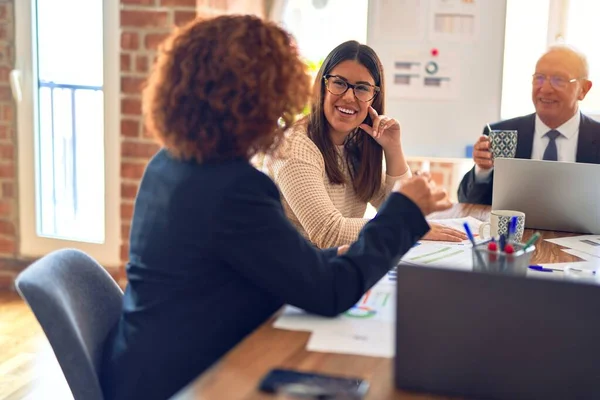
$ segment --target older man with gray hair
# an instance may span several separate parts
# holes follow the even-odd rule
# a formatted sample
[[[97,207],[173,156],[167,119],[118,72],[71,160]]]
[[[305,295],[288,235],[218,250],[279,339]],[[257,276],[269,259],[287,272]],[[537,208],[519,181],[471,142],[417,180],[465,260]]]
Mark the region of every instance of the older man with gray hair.
[[[551,46],[539,59],[532,77],[532,99],[536,113],[491,124],[491,130],[514,130],[519,131],[515,158],[590,163],[600,164],[600,123],[581,113],[578,103],[583,100],[593,85],[588,78],[589,70],[586,57],[575,49],[565,45]],[[493,170],[494,164],[490,150],[489,127],[485,127],[482,135],[474,145],[473,156],[475,166],[463,177],[458,190],[459,202],[491,205],[493,189]]]

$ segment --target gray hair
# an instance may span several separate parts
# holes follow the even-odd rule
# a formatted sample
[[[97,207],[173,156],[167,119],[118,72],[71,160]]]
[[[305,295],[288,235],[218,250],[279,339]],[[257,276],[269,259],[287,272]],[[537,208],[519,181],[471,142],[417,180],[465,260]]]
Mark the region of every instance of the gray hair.
[[[560,43],[562,44],[555,44],[548,47],[546,51],[543,55],[553,52],[563,52],[568,53],[576,57],[580,64],[582,74],[578,78],[588,79],[589,75],[589,65],[586,56],[578,49],[571,45]]]

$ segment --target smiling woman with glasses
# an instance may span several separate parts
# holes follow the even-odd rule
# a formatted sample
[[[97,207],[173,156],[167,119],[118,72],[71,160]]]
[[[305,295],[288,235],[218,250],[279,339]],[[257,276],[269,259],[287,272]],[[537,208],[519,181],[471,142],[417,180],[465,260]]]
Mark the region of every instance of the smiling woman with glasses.
[[[379,87],[372,85],[367,82],[360,82],[354,85],[349,83],[345,78],[335,75],[325,75],[324,81],[328,91],[335,95],[343,95],[351,88],[355,96],[359,101],[366,102],[373,100],[380,90]]]
[[[350,40],[335,48],[325,59],[315,79],[310,114],[286,132],[286,140],[277,156],[272,155],[264,158],[263,169],[279,186],[286,215],[303,235],[318,247],[323,248],[344,245],[355,241],[361,229],[368,221],[364,217],[368,202],[378,209],[390,193],[395,183],[411,176],[402,148],[400,124],[397,120],[384,114],[385,89],[383,68],[380,60],[371,47]],[[466,238],[462,233],[433,223],[432,230],[426,235],[427,239],[458,241]],[[385,155],[385,170],[383,162]]]

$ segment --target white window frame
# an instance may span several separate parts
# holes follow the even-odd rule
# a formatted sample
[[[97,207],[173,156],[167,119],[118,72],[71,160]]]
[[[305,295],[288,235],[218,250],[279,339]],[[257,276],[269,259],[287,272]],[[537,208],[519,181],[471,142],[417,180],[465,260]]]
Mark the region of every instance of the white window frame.
[[[11,74],[11,81],[17,109],[17,116],[19,211],[19,254],[25,257],[40,257],[52,251],[62,248],[76,248],[86,252],[106,267],[116,267],[121,264],[120,255],[121,230],[120,209],[120,135],[119,120],[120,116],[119,101],[120,86],[119,47],[119,0],[103,0],[104,80],[103,89],[105,118],[104,122],[105,182],[105,242],[99,244],[44,237],[37,235],[36,185],[37,129],[38,120],[36,115],[37,89],[35,84],[37,75],[34,36],[33,0],[17,0],[14,4],[15,8],[16,50],[15,70]]]
[[[568,20],[571,0],[551,0],[550,18],[548,30],[548,39],[549,43],[555,43],[568,35]],[[597,109],[593,110],[582,110],[586,115],[596,120],[600,120],[600,116]],[[598,83],[597,76],[592,74],[591,80]],[[600,90],[595,84],[592,90]],[[597,71],[600,69],[594,69]]]
[[[548,0],[548,16],[546,38],[546,47],[558,43],[560,43],[565,36],[568,28],[567,24],[568,18],[568,14],[570,7],[570,0]],[[528,109],[524,110],[516,115],[512,115],[515,113],[506,113],[505,111],[501,110],[502,119],[515,117],[530,112],[534,112],[533,105]],[[587,115],[597,120],[600,120],[600,115],[594,113],[586,112]],[[518,2],[527,0],[507,0],[508,2],[513,1]],[[533,74],[533,65],[530,73]],[[506,95],[503,90],[502,96]],[[508,23],[511,21],[507,21],[507,30],[508,28]],[[513,98],[512,95],[509,100]],[[504,75],[503,80],[506,78]],[[597,90],[597,88],[591,90]]]

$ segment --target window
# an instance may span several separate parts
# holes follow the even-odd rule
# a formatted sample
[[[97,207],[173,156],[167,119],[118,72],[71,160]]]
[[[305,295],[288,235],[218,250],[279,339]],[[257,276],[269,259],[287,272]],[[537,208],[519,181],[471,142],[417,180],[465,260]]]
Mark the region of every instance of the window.
[[[119,244],[118,123],[118,85],[118,0],[23,0],[15,3],[17,43],[19,57],[16,61],[17,74],[13,74],[13,87],[19,87],[22,96],[18,103],[20,236],[21,254],[39,256],[60,247],[76,247],[88,252],[105,265],[119,266]]]
[[[600,2],[593,0],[570,0],[564,2],[565,15],[562,30],[559,34],[563,36],[565,43],[575,46],[587,56],[588,62],[590,69],[590,80],[597,79],[599,85],[590,90],[584,101],[581,102],[581,108],[583,112],[592,115],[600,116],[600,54],[598,50],[597,38],[600,37],[600,27],[598,24],[598,17],[600,14]]]
[[[308,61],[317,65],[338,45],[348,40],[356,40],[361,43],[365,44],[367,40],[367,28],[368,0],[286,0],[281,8],[280,15],[275,17],[296,38],[301,53]]]
[[[600,76],[600,55],[596,50],[596,39],[600,34],[600,27],[595,20],[600,10],[600,3],[595,0],[507,0],[507,7],[501,113],[503,119],[510,118],[534,112],[534,108],[531,99],[531,76],[534,71],[536,61],[549,45],[557,43],[564,43],[574,46],[587,56],[590,69],[590,80]],[[580,104],[581,109],[585,114],[600,116],[600,90],[595,86]],[[527,27],[527,34],[523,28]]]

